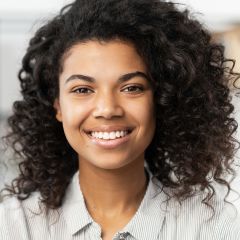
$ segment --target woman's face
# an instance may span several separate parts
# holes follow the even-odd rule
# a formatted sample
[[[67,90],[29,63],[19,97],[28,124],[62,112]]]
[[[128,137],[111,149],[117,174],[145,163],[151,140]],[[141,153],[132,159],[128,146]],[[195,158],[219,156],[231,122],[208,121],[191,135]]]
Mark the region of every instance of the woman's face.
[[[95,41],[90,41],[74,45],[65,55],[63,63],[63,70],[60,75],[60,90],[59,99],[55,100],[56,115],[57,119],[62,122],[64,131],[68,142],[77,153],[81,164],[81,161],[99,168],[110,169],[117,169],[128,165],[136,161],[144,161],[144,151],[150,143],[153,137],[155,130],[155,120],[154,113],[153,92],[147,77],[147,71],[146,66],[141,58],[137,53],[132,44],[115,40],[110,42],[102,43]]]

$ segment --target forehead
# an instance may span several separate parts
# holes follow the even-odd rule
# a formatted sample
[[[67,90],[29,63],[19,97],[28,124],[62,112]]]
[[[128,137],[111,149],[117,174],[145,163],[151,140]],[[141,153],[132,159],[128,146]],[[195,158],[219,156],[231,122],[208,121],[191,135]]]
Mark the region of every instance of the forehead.
[[[139,68],[142,70],[146,70],[145,64],[142,58],[137,52],[133,44],[129,42],[117,40],[114,40],[106,42],[102,42],[95,40],[90,40],[86,42],[81,42],[73,45],[64,55],[62,63],[63,71],[76,67],[80,70],[80,69],[95,68],[99,68],[107,66],[111,67],[126,68]]]

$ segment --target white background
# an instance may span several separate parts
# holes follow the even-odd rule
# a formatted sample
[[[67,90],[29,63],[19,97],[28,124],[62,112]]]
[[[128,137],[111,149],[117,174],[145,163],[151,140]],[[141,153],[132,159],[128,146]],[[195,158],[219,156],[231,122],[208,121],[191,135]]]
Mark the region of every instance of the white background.
[[[174,0],[174,2],[183,3],[190,7],[193,10],[202,14],[205,21],[211,27],[221,27],[222,24],[237,22],[239,22],[240,18],[240,0],[230,0],[226,1],[216,0]],[[39,1],[35,0],[1,0],[0,5],[0,15],[7,13],[13,14],[14,12],[18,14],[36,12],[45,14],[48,13],[53,13],[65,4],[71,2],[71,0],[43,0]]]

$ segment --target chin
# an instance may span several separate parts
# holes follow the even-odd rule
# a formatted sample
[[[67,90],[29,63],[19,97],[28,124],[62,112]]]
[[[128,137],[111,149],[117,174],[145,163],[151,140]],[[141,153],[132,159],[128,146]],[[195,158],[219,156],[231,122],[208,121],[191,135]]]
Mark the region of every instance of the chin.
[[[90,159],[86,160],[88,163],[96,168],[108,170],[120,169],[120,168],[124,167],[130,163],[127,159],[114,157],[115,156],[110,157],[110,156],[108,157],[103,157],[97,158],[93,160]]]
[[[102,162],[101,164],[97,163],[99,164],[95,164],[96,167],[100,169],[109,170],[116,170],[121,168],[127,165],[127,163],[122,163],[124,162],[119,163],[118,161],[118,163],[116,162],[110,163],[112,162]]]

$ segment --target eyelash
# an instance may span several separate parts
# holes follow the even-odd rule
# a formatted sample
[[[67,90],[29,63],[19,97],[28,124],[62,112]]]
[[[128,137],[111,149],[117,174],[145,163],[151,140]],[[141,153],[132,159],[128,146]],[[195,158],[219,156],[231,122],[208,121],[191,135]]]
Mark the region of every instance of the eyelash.
[[[73,93],[82,94],[89,94],[85,92],[79,92],[79,91],[84,89],[85,90],[89,90],[91,89],[84,87],[80,87],[82,88],[78,88],[72,91]]]
[[[125,88],[124,87],[124,91],[126,89],[132,88],[136,89],[136,88],[139,90],[135,91],[126,91],[129,92],[143,92],[144,88],[141,86],[136,85],[132,85],[130,86],[129,86]]]
[[[73,93],[85,95],[89,93],[90,92],[85,92],[88,91],[92,91],[92,90],[86,87],[82,87],[78,88],[72,91]],[[131,89],[129,88],[133,88],[136,90],[134,91],[129,91],[129,90],[127,91],[123,91],[126,92],[131,92],[129,93],[134,92],[134,93],[137,92],[143,92],[144,88],[141,86],[136,85],[133,85],[126,87],[122,90]],[[84,90],[84,92],[81,91]],[[138,90],[135,89],[137,88]],[[80,91],[82,92],[79,92]]]

